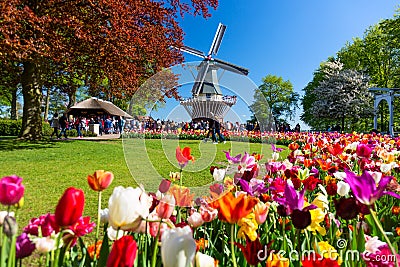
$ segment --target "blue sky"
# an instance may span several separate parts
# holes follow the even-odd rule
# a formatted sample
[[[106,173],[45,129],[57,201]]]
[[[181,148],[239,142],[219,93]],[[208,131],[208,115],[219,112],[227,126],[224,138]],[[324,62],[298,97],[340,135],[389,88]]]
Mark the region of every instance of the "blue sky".
[[[400,2],[393,0],[331,0],[327,1],[307,0],[303,1],[289,0],[274,1],[270,0],[245,1],[235,0],[221,0],[217,10],[211,11],[212,17],[207,19],[200,17],[186,16],[180,20],[180,25],[185,33],[184,44],[207,53],[212,41],[219,22],[225,24],[227,28],[218,53],[216,57],[250,69],[249,77],[257,85],[261,85],[261,79],[268,74],[276,75],[291,81],[296,92],[303,94],[302,90],[313,77],[313,73],[319,66],[321,62],[326,60],[330,56],[334,56],[347,42],[351,42],[353,37],[362,37],[367,28],[386,18],[392,18]],[[199,60],[192,56],[185,54],[185,59],[188,61]]]

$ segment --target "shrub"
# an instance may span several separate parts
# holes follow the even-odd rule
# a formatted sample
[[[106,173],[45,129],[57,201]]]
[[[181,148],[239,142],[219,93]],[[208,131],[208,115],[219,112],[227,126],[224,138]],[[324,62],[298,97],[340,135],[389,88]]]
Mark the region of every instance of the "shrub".
[[[20,120],[0,119],[0,136],[17,136],[19,133],[22,126],[22,121]]]

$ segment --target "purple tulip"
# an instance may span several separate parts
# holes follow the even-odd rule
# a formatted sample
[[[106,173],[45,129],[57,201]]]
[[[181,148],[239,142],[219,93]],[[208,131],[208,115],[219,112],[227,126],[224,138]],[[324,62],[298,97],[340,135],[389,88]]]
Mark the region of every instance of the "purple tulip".
[[[239,163],[241,158],[241,154],[239,154],[234,157],[231,156],[230,151],[230,150],[228,151],[224,151],[225,154],[227,159],[230,164],[235,164]]]
[[[268,189],[265,185],[264,181],[254,178],[253,178],[248,182],[243,179],[239,179],[239,183],[243,191],[247,193],[252,196],[259,196],[262,194],[267,192],[269,190]]]
[[[29,239],[28,234],[24,232],[19,236],[17,237],[16,242],[16,258],[21,259],[27,257],[31,255],[35,249],[35,244]]]
[[[3,177],[0,181],[0,203],[4,205],[9,206],[16,204],[20,201],[24,194],[24,191],[25,187],[21,184],[22,180],[23,179],[15,175],[11,175],[13,176],[9,176]]]
[[[305,200],[304,199],[305,190],[304,188],[301,192],[297,192],[293,185],[291,181],[288,180],[285,187],[284,193],[284,197],[282,198],[275,198],[275,201],[287,208],[288,214],[289,216],[294,210],[307,211],[317,208],[316,206],[312,204],[304,208],[304,204]]]
[[[380,179],[378,186],[376,183],[371,174],[364,170],[363,175],[359,176],[350,171],[346,171],[346,178],[343,180],[349,184],[352,191],[357,200],[361,203],[369,206],[371,205],[382,196],[386,194],[392,196],[396,198],[400,198],[400,195],[398,195],[393,192],[385,191],[386,185],[391,181],[392,177],[390,176],[385,176]]]
[[[271,148],[273,152],[278,152],[278,153],[284,150],[282,148],[278,148],[273,144],[271,144]]]

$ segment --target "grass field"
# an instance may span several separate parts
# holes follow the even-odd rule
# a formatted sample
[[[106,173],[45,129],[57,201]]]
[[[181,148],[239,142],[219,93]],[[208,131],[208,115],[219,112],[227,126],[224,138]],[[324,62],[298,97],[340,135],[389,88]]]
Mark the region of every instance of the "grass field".
[[[175,159],[175,150],[177,146],[190,146],[196,161],[184,168],[183,175],[184,186],[197,187],[210,183],[213,179],[209,171],[210,165],[227,166],[227,162],[223,150],[231,149],[233,154],[241,153],[245,151],[265,154],[262,164],[270,155],[269,145],[254,144],[233,142],[215,145],[198,141],[157,140],[132,139],[100,141],[71,140],[63,141],[44,141],[36,143],[23,142],[3,137],[0,141],[0,177],[15,174],[23,178],[23,183],[25,187],[25,203],[23,208],[19,211],[18,218],[20,229],[28,223],[29,219],[49,212],[53,213],[59,198],[66,188],[71,186],[84,189],[86,198],[85,215],[96,217],[97,194],[88,187],[87,176],[100,168],[114,173],[115,178],[111,186],[104,192],[103,203],[103,208],[107,207],[107,201],[114,187],[120,185],[125,186],[135,186],[139,183],[143,184],[146,190],[155,192],[162,177],[168,177],[170,171],[180,171]]]

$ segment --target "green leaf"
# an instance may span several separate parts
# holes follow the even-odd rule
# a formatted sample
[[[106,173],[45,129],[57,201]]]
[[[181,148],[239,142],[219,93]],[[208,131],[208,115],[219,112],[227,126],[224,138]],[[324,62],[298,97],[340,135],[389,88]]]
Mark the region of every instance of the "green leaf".
[[[108,257],[110,252],[109,245],[109,240],[107,234],[107,228],[108,224],[105,224],[104,229],[104,233],[102,245],[100,252],[100,256],[98,262],[98,267],[105,267],[107,262]]]

